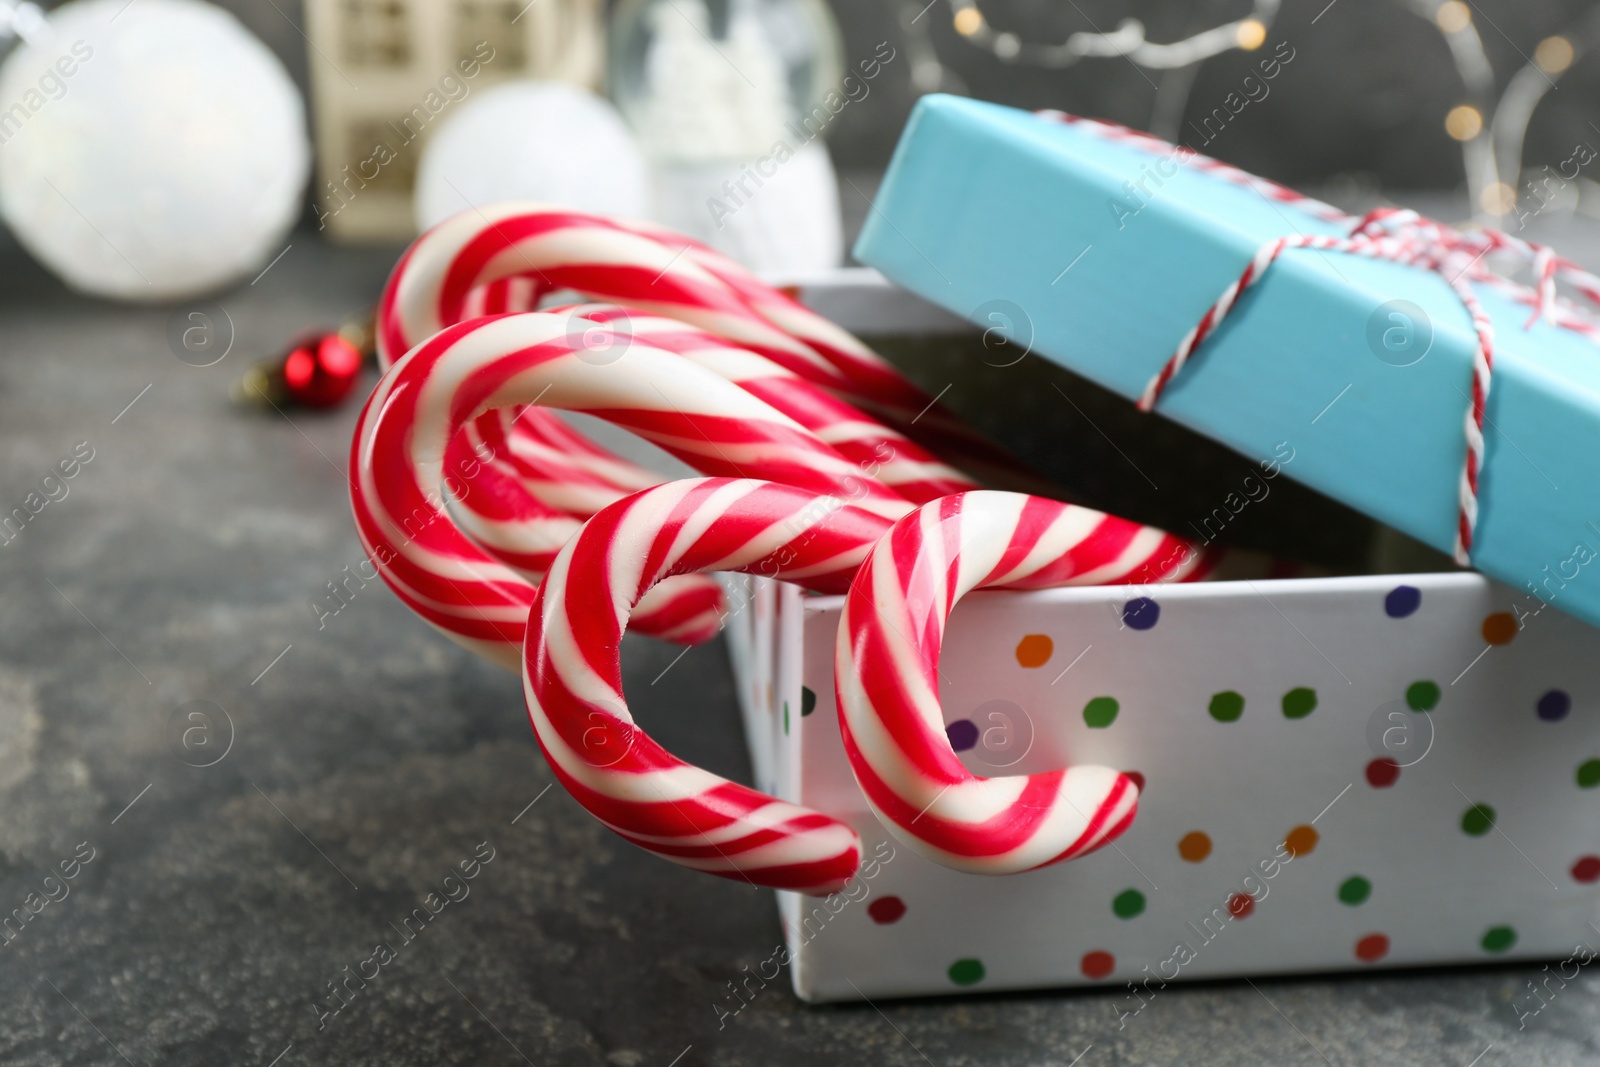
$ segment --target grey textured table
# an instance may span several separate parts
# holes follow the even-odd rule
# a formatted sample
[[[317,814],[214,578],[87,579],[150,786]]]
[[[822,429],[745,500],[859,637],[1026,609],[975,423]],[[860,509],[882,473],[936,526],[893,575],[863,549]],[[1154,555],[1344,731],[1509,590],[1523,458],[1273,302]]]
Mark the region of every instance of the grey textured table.
[[[623,1067],[862,1062],[910,1065],[1327,1064],[1575,1064],[1600,1057],[1600,984],[1582,976],[1521,1030],[1512,1004],[1536,968],[1487,968],[1171,987],[1121,1030],[1115,1008],[1126,991],[990,996],[813,1008],[774,983],[720,1031],[716,1007],[742,966],[768,957],[781,936],[769,894],[669,867],[608,835],[557,787],[530,737],[518,684],[429,631],[376,582],[320,627],[308,602],[362,558],[348,515],[344,468],[353,412],[283,415],[235,409],[226,393],[245,366],[309,324],[330,324],[373,299],[393,255],[330,250],[305,233],[261,280],[220,298],[237,330],[231,354],[207,369],[179,362],[165,340],[170,310],[117,308],[71,296],[9,246],[0,250],[0,512],[19,506],[81,441],[94,456],[0,551],[0,917],[22,907],[63,859],[94,855],[0,953],[0,1061],[9,1064],[611,1064]],[[699,647],[662,675],[677,650],[630,637],[625,672],[640,716],[672,750],[727,774],[747,775],[724,649]],[[474,849],[487,856],[470,888],[407,943],[394,927]],[[396,955],[361,987],[347,976],[383,940]],[[190,700],[212,701],[226,716],[185,720]],[[336,1015],[329,984],[343,979],[352,991]]]

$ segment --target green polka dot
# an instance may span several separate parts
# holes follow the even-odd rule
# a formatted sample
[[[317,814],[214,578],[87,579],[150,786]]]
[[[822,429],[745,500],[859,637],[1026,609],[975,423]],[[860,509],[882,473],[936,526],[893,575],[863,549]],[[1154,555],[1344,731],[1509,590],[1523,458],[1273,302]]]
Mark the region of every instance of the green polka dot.
[[[1224,691],[1214,694],[1210,701],[1209,710],[1211,717],[1220,722],[1233,722],[1238,720],[1242,714],[1245,702],[1243,697],[1239,693],[1232,691]]]
[[[1481,836],[1487,833],[1494,825],[1496,814],[1494,809],[1490,805],[1479,803],[1468,808],[1461,817],[1461,827],[1464,832],[1472,836]]]
[[[790,712],[788,703],[784,700],[783,705],[783,728],[785,736],[789,735],[790,727]]]
[[[808,687],[802,687],[802,709],[801,713],[802,717],[809,716],[815,710],[817,698],[815,692]]]
[[[1146,908],[1146,898],[1139,890],[1131,888],[1118,894],[1112,901],[1113,912],[1121,919],[1131,919],[1141,914]]]
[[[1091,728],[1104,728],[1109,726],[1116,718],[1119,712],[1119,703],[1115,698],[1106,696],[1092,698],[1085,706],[1083,712],[1084,722]]]
[[[1347,879],[1339,886],[1338,897],[1341,902],[1347,905],[1354,906],[1362,904],[1369,898],[1372,888],[1370,882],[1364,877],[1357,875]]]
[[[1481,940],[1481,945],[1484,950],[1493,953],[1500,953],[1509,950],[1516,943],[1517,935],[1513,928],[1509,926],[1495,926],[1486,931]]]
[[[980,982],[985,976],[985,968],[981,961],[975,958],[964,958],[954,962],[948,969],[948,975],[952,982],[961,986],[969,986]]]
[[[1428,680],[1422,680],[1413,683],[1407,688],[1405,698],[1408,705],[1412,710],[1421,712],[1430,711],[1436,707],[1440,699],[1441,693],[1437,684]]]
[[[1590,759],[1579,765],[1576,772],[1576,781],[1579,787],[1587,789],[1600,785],[1600,759]]]
[[[1282,698],[1282,710],[1285,717],[1292,719],[1299,719],[1308,716],[1317,706],[1317,696],[1314,689],[1306,687],[1298,687],[1288,691]]]

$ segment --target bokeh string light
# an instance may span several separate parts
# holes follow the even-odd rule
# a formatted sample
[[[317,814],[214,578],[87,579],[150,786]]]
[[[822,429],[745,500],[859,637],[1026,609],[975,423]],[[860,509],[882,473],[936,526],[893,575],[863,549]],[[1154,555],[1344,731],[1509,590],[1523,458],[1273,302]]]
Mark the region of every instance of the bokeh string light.
[[[1405,0],[1406,8],[1432,23],[1441,32],[1468,99],[1448,110],[1444,122],[1446,133],[1461,144],[1471,213],[1498,224],[1517,212],[1523,168],[1525,136],[1539,102],[1555,87],[1558,79],[1585,53],[1600,43],[1600,8],[1595,8],[1566,31],[1541,40],[1530,57],[1518,51],[1524,61],[1496,100],[1496,80],[1470,6],[1460,0]]]
[[[1487,221],[1502,222],[1517,212],[1523,168],[1522,159],[1526,134],[1538,105],[1580,58],[1600,45],[1600,5],[1592,9],[1569,29],[1541,40],[1496,98],[1497,80],[1470,5],[1462,0],[1399,0],[1406,9],[1433,25],[1444,39],[1466,98],[1449,109],[1443,119],[1446,134],[1460,143],[1471,213]],[[970,45],[985,50],[1003,63],[1061,70],[1089,58],[1119,58],[1161,75],[1147,128],[1158,137],[1175,141],[1197,70],[1204,61],[1229,50],[1251,51],[1262,46],[1282,0],[1255,0],[1247,15],[1170,43],[1149,41],[1143,22],[1125,17],[1112,31],[1078,31],[1056,44],[1034,43],[992,25],[976,0],[946,0],[955,32]],[[965,84],[942,64],[932,43],[927,15],[932,6],[909,0],[901,6],[901,20],[911,55],[913,84],[920,91],[966,92]]]
[[[1174,140],[1199,66],[1208,59],[1231,50],[1251,51],[1262,46],[1282,0],[1253,0],[1249,14],[1207,29],[1177,41],[1163,43],[1149,40],[1143,22],[1126,17],[1111,31],[1076,31],[1058,44],[1039,44],[1026,41],[1014,32],[994,28],[975,0],[947,0],[954,30],[965,41],[1006,63],[1061,70],[1089,58],[1121,58],[1139,68],[1161,73],[1148,127],[1154,135]],[[920,91],[965,91],[965,85],[941,63],[931,42],[926,16],[932,5],[909,0],[901,6],[901,22],[911,56],[913,85]]]
[[[1187,67],[1232,49],[1253,50],[1260,47],[1280,6],[1280,0],[1254,0],[1250,15],[1210,28],[1173,43],[1159,43],[1148,40],[1143,22],[1132,18],[1123,19],[1112,32],[1075,32],[1060,44],[1037,44],[1026,42],[1013,32],[994,30],[975,0],[949,0],[955,31],[975,46],[985,48],[1003,61],[1047,68],[1065,68],[1087,58],[1124,58],[1141,67],[1162,71]]]

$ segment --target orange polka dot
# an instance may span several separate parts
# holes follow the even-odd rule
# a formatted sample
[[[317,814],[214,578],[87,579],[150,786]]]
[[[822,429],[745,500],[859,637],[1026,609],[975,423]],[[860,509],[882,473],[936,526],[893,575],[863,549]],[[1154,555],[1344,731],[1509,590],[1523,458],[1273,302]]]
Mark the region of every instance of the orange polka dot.
[[[1516,620],[1512,614],[1505,612],[1489,614],[1484,618],[1481,629],[1484,640],[1491,645],[1508,645],[1515,637],[1518,629]]]
[[[1286,848],[1292,857],[1297,857],[1308,854],[1314,850],[1319,841],[1319,835],[1311,825],[1303,824],[1292,829],[1287,835],[1284,842]]]
[[[1101,950],[1096,950],[1086,953],[1082,958],[1080,964],[1081,971],[1087,977],[1094,980],[1099,980],[1111,974],[1115,967],[1115,958],[1111,953]]]
[[[1178,851],[1183,859],[1192,863],[1199,863],[1208,857],[1212,850],[1212,841],[1206,833],[1196,830],[1188,833],[1178,842]]]
[[[1028,634],[1020,641],[1015,652],[1018,663],[1025,668],[1039,668],[1049,661],[1053,653],[1053,641],[1049,636],[1042,634]]]

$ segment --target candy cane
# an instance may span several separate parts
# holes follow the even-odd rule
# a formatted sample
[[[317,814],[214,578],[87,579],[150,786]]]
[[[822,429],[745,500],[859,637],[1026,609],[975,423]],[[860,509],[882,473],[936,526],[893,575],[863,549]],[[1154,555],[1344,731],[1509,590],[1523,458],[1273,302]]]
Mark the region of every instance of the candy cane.
[[[481,546],[537,583],[554,554],[584,519],[609,502],[660,481],[658,477],[599,448],[548,412],[487,412],[452,443],[446,461],[450,470],[476,469],[481,457],[484,472],[462,480],[471,498],[454,501],[460,526]],[[724,375],[813,431],[851,461],[877,469],[879,478],[913,503],[977,487],[969,478],[934,458],[924,448],[772,361],[677,320],[633,313],[613,304],[550,310],[609,325],[626,339],[637,335]],[[652,593],[633,618],[636,629],[671,640],[700,640],[712,635],[720,597],[708,579],[685,578]],[[465,319],[532,308],[540,296],[532,278],[514,275],[474,287],[454,313]],[[770,300],[774,292],[707,250],[702,250],[723,279],[742,286],[751,300]],[[808,313],[824,328],[811,331],[821,342],[850,343],[849,335]],[[688,621],[673,602],[684,598],[707,609]],[[516,500],[518,484],[533,501]]]
[[[675,352],[735,383],[810,430],[850,461],[877,469],[876,477],[915,504],[979,487],[970,477],[937,459],[920,444],[765,357],[678,320],[639,314],[618,305],[591,304],[558,310],[602,324],[663,349]]]
[[[480,435],[485,423],[504,429],[511,419],[519,416],[518,409],[497,409],[468,424],[447,449],[447,470],[461,474],[458,493],[446,492],[452,503],[451,515],[460,529],[498,561],[518,571],[532,586],[540,583],[561,546],[577,532],[586,516],[629,493],[606,484],[582,486],[575,481],[551,485],[551,494],[566,497],[571,510],[563,510],[528,492],[529,483],[549,476],[553,465],[567,470],[577,452],[587,446],[586,439],[572,431],[575,440],[545,460],[524,466],[522,457],[493,449],[528,448],[533,436]],[[630,623],[636,630],[669,641],[693,645],[715,637],[728,610],[722,590],[713,579],[703,576],[685,576],[668,580],[649,592],[636,607]],[[476,456],[494,454],[494,458],[475,471]],[[551,414],[532,406],[521,411],[525,425],[527,414]],[[659,480],[645,471],[646,483],[643,488]],[[565,431],[565,424],[552,418],[553,425]]]
[[[947,419],[924,396],[848,333],[750,276],[727,258],[661,229],[545,210],[501,219],[472,212],[455,220],[464,238],[506,237],[508,230],[541,214],[560,240],[579,239],[586,228],[631,237],[635,259],[641,248],[664,262],[660,275],[679,257],[703,272],[704,291],[740,313],[719,319],[716,305],[700,320],[762,347],[804,368],[810,378],[727,345],[714,357],[702,334],[691,356],[740,375],[744,385],[822,435],[855,462],[877,466],[882,478],[914,503],[974,487],[974,483],[907,440],[813,387],[799,388],[813,378],[848,393],[872,396],[880,402],[897,388],[904,407],[916,401],[910,424],[927,416],[930,427]],[[523,506],[491,516],[478,513],[469,503],[460,512],[467,532],[495,555],[537,580],[540,565],[572,530],[560,513],[581,520],[607,499],[620,495],[655,480],[640,469],[593,447],[546,413],[535,411],[514,422],[508,431],[486,416],[473,442],[455,442],[451,449],[451,470],[474,464],[466,451],[472,445],[548,507]],[[479,272],[441,302],[422,301],[425,330],[464,318],[530,307],[560,282],[582,289],[584,264],[567,265],[558,246],[555,264],[538,271],[524,249],[517,249],[519,273]],[[416,292],[426,265],[450,260],[458,281],[465,250],[437,240],[426,249],[431,234],[409,249],[396,269],[380,303],[378,338],[381,363],[420,334],[406,335],[400,292]],[[566,432],[572,457],[598,456],[613,484],[588,481],[551,451],[528,442]],[[657,612],[674,591],[660,590],[635,618],[637,628],[672,640],[710,636],[704,625],[660,631]],[[972,439],[968,450],[995,471],[1006,464],[987,443]],[[711,592],[701,581],[691,579],[676,586],[697,604]],[[508,497],[503,485],[473,499],[497,505]],[[625,257],[610,283],[627,282]],[[575,489],[589,489],[581,506],[569,499]],[[693,287],[684,282],[673,290],[680,298]],[[668,617],[677,620],[682,612],[666,608]]]
[[[852,335],[750,275],[724,256],[670,231],[537,204],[509,203],[464,212],[435,226],[412,245],[396,267],[379,302],[377,332],[380,353],[399,354],[466,313],[466,301],[485,286],[509,277],[532,277],[542,294],[568,288],[593,298],[684,321],[758,353],[807,380],[872,413],[940,455],[992,480],[1019,477],[1017,461],[971,430]]]
[[[822,592],[852,591],[850,601],[860,615],[861,561],[883,556],[889,522],[878,514],[803,490],[746,479],[688,479],[657,486],[603,509],[563,548],[535,598],[524,648],[524,687],[533,728],[550,763],[570,793],[608,827],[647,850],[684,866],[765,886],[815,893],[835,892],[854,871],[859,848],[855,833],[834,818],[770,797],[686,764],[657,747],[634,723],[621,690],[620,640],[633,600],[663,578],[705,570],[737,570],[790,580]],[[1022,503],[1010,513],[1020,531],[1003,559],[991,561],[988,584],[1024,588],[1109,581],[1136,582],[1190,580],[1204,570],[1210,557],[1182,540],[1085,508],[1011,494],[975,492],[927,505],[892,527],[897,533],[954,502],[991,498]],[[1131,820],[1135,789],[1116,773],[1080,768],[1064,775],[1073,787],[1066,797],[1088,801],[1092,785],[1114,786],[1118,798],[1112,823],[1095,834],[1080,832],[1083,850],[1108,840]],[[873,645],[869,686],[896,685],[898,664],[879,658]],[[984,825],[972,830],[977,837],[1010,829]],[[853,666],[840,662],[840,686]],[[1001,792],[1017,792],[997,779]]]
[[[599,512],[563,550],[540,587],[532,609],[523,659],[523,682],[532,726],[549,763],[570,794],[608,827],[639,846],[680,865],[760,885],[822,895],[839,890],[856,870],[860,851],[858,836],[846,823],[763,794],[687,764],[663,750],[634,725],[621,689],[620,639],[634,599],[664,576],[707,570],[736,570],[795,580],[820,591],[843,592],[872,543],[889,527],[886,518],[835,498],[768,482],[738,479],[697,479],[670,482],[626,499]]]
[[[472,455],[494,457],[465,485],[469,491],[452,510],[461,528],[482,547],[536,583],[580,522],[614,500],[660,481],[655,475],[614,458],[549,414],[534,408],[485,413],[466,427],[446,452],[448,470],[472,469]],[[920,446],[767,359],[679,321],[635,314],[613,304],[550,309],[616,332],[604,340],[619,347],[635,338],[681,355],[735,383],[797,421],[913,504],[975,487],[969,478],[935,459]],[[709,579],[685,577],[652,592],[633,617],[635,629],[666,639],[693,642],[714,635],[721,608],[720,592]]]
[[[621,349],[612,362],[592,362],[592,350],[573,343],[566,317],[537,313],[481,319],[449,327],[414,349],[382,378],[362,411],[353,447],[353,504],[359,535],[388,583],[409,606],[456,641],[503,665],[514,665],[532,599],[533,581],[469,541],[444,515],[440,488],[473,503],[471,488],[460,480],[482,471],[447,471],[443,462],[452,441],[468,422],[493,408],[530,403],[597,414],[653,442],[705,473],[723,475],[757,474],[819,494],[835,496],[889,519],[905,513],[911,504],[796,423],[731,382],[676,355],[635,340]]]
[[[1084,766],[1020,776],[977,778],[960,763],[946,735],[938,695],[938,664],[947,615],[961,596],[976,588],[1034,589],[1053,586],[1187,580],[1207,566],[1195,546],[1148,528],[1041,498],[980,490],[932,502],[898,521],[870,552],[847,597],[836,646],[835,685],[845,752],[869,804],[887,828],[917,851],[950,868],[981,874],[1012,874],[1083,855],[1113,840],[1133,821],[1139,790],[1127,776],[1108,767]]]

